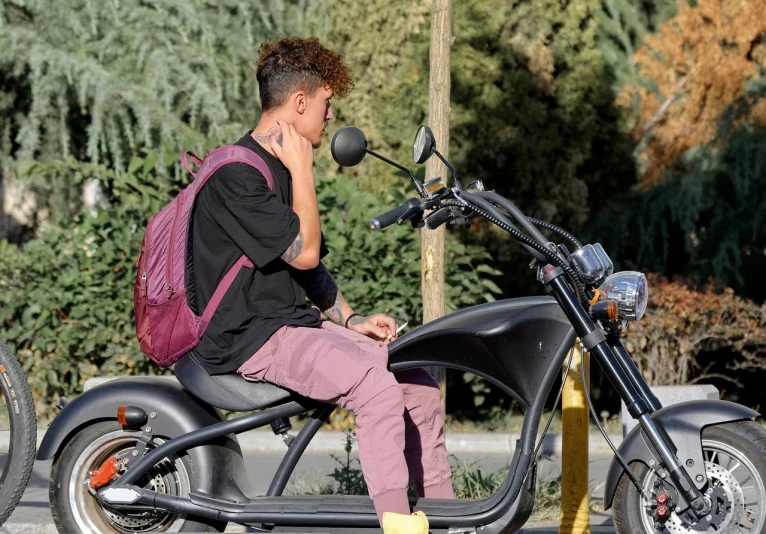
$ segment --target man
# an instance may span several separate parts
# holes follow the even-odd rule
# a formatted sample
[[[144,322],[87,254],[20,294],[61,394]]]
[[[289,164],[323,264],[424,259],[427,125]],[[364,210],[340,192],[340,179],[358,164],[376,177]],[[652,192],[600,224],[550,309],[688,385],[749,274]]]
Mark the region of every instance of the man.
[[[192,261],[187,273],[193,309],[204,309],[220,279],[243,252],[254,262],[255,268],[242,270],[224,298],[196,350],[209,373],[237,372],[247,379],[272,382],[304,396],[342,406],[355,411],[361,467],[384,532],[427,532],[427,521],[422,514],[410,516],[406,489],[410,481],[422,497],[454,498],[443,433],[444,418],[437,383],[422,369],[392,375],[387,369],[388,344],[397,337],[395,320],[381,313],[362,318],[346,301],[320,259],[327,254],[320,226],[312,166],[314,149],[319,147],[328,122],[333,118],[331,98],[346,96],[353,87],[350,70],[340,55],[322,46],[316,38],[284,38],[261,45],[257,73],[263,114],[256,128],[236,143],[257,152],[267,163],[275,181],[275,193],[270,190],[262,173],[245,164],[228,164],[215,173],[197,197],[191,232]],[[307,295],[315,306],[306,304]]]

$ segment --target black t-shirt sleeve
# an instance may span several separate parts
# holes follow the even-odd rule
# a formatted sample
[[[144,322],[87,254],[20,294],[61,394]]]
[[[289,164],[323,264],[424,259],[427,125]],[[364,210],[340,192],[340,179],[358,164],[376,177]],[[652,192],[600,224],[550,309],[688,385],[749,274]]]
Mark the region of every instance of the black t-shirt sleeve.
[[[265,178],[258,170],[246,164],[234,163],[222,167],[218,172],[225,171],[215,183],[225,207],[219,222],[230,237],[257,266],[261,268],[280,256],[296,238],[300,229],[300,220],[291,207],[281,202],[269,188]]]

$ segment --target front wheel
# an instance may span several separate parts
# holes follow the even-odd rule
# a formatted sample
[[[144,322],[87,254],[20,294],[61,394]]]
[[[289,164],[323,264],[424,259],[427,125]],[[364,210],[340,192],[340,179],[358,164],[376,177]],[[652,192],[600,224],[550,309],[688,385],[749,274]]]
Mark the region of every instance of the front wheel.
[[[111,457],[131,458],[141,432],[126,431],[115,421],[94,423],[79,431],[66,445],[56,457],[52,466],[49,496],[52,515],[58,531],[64,533],[76,532],[105,534],[109,533],[164,532],[212,532],[223,531],[226,524],[164,510],[153,509],[145,506],[114,508],[101,505],[89,490],[88,482],[92,474]],[[154,466],[135,484],[157,492],[186,497],[194,486],[196,472],[188,456],[171,455]],[[162,440],[156,438],[146,449],[156,447]]]
[[[709,483],[704,495],[712,507],[711,514],[695,525],[689,525],[671,509],[669,518],[662,525],[656,520],[657,502],[657,487],[663,487],[654,470],[639,462],[633,464],[631,468],[652,502],[647,502],[639,493],[627,476],[623,475],[614,495],[614,523],[618,534],[696,533],[705,532],[720,534],[766,534],[766,429],[750,420],[705,428],[702,433],[703,456]]]
[[[0,339],[0,526],[6,521],[20,500],[28,482],[33,466],[36,447],[36,433],[37,425],[32,394],[21,367],[11,351],[4,342]]]

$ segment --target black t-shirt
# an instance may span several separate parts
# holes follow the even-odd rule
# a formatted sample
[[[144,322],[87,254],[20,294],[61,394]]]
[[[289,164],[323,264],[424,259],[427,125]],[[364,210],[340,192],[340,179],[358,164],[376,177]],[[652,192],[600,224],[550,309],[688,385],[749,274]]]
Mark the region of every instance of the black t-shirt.
[[[305,291],[294,277],[295,270],[280,258],[299,233],[299,218],[292,208],[292,185],[290,173],[279,160],[258,144],[248,132],[236,144],[253,150],[265,160],[273,175],[275,192],[270,191],[263,173],[244,163],[228,163],[214,173],[196,197],[187,238],[186,274],[187,296],[191,309],[201,315],[222,278],[243,253],[256,265],[253,269],[242,269],[223,298],[195,351],[200,356],[202,365],[211,374],[232,373],[252,356],[278,328],[284,325],[320,326],[320,315],[317,309],[307,304]],[[320,256],[328,254],[323,241]]]

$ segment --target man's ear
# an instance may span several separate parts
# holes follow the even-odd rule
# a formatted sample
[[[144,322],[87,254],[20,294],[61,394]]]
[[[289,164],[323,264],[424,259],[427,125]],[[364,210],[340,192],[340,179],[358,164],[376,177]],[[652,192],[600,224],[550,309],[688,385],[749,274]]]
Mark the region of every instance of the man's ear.
[[[307,100],[308,97],[304,91],[297,91],[293,96],[294,109],[298,114],[302,114],[305,112],[308,103]]]

